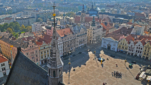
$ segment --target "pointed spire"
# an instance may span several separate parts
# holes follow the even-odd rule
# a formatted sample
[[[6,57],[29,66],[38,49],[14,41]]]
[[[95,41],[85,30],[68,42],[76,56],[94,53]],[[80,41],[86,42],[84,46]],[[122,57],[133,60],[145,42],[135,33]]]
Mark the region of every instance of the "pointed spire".
[[[91,26],[95,26],[95,19],[93,15],[93,18]]]
[[[56,30],[56,26],[55,28],[56,24],[54,24],[53,33],[51,44],[51,48],[50,52],[51,50],[50,57],[50,61],[49,65],[54,68],[57,68],[58,66],[62,66],[63,64],[61,60],[60,59],[58,48],[57,35]],[[56,17],[55,10],[55,6],[56,8],[55,3],[53,7],[54,11],[53,15],[54,19],[54,23],[56,23],[55,18]]]
[[[93,2],[92,4],[92,10],[93,8]]]
[[[85,13],[84,7],[84,3],[83,5],[83,8],[82,13]]]

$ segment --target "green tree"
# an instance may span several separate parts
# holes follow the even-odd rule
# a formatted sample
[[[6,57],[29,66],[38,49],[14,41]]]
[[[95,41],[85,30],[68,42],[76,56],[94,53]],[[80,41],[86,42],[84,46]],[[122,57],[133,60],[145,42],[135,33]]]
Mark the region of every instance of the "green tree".
[[[69,12],[65,15],[67,16],[72,17],[74,17],[75,13],[73,12]]]
[[[3,27],[3,31],[7,29],[9,27],[8,23],[4,23]]]
[[[25,29],[25,26],[23,24],[20,29],[22,31],[26,30]]]
[[[42,18],[38,18],[37,22],[43,22]]]
[[[27,26],[26,29],[26,31],[32,31],[32,26]]]
[[[9,33],[13,33],[13,30],[11,28],[7,28],[7,30]]]
[[[14,37],[17,38],[18,38],[19,34],[17,33],[15,33]]]
[[[0,31],[3,31],[3,27],[4,26],[0,25]]]

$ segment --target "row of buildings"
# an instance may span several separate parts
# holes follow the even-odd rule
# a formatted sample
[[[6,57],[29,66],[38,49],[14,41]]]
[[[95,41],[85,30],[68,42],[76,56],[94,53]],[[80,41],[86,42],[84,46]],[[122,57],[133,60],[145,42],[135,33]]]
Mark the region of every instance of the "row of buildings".
[[[21,34],[19,38],[17,39],[14,38],[11,34],[7,33],[1,33],[4,34],[0,36],[0,47],[2,54],[8,58],[10,61],[12,56],[14,59],[17,53],[17,47],[21,47],[22,52],[31,60],[37,64],[42,64],[47,63],[47,59],[50,55],[50,50],[51,45],[50,44],[52,39],[53,33],[52,34],[54,26],[53,23],[48,24],[42,25],[33,25],[36,26],[32,28],[34,29],[33,31],[35,32],[29,33],[31,34],[27,33]],[[103,35],[102,36],[103,30],[103,26],[95,20],[94,16],[93,19],[91,22],[88,23],[78,24],[71,23],[73,24],[61,25],[60,23],[65,24],[63,23],[58,21],[56,28],[58,43],[58,47],[60,55],[61,56],[68,55],[70,51],[71,52],[74,52],[76,48],[79,48],[88,44],[92,44],[100,42]],[[41,27],[38,29],[42,29],[43,30],[34,31],[36,30],[34,28],[38,28],[36,27]],[[14,45],[13,46],[13,47],[10,46]],[[12,50],[9,49],[12,48]]]
[[[145,35],[144,34],[144,30],[138,28],[140,28],[144,26],[139,26],[137,25],[132,28],[131,26],[123,26],[119,29],[117,29],[117,30],[107,34],[106,36],[102,38],[102,43],[101,47],[111,50],[118,52],[126,53],[126,54],[130,55],[135,56],[149,60],[151,60],[151,53],[150,55],[151,47],[150,49],[151,43],[150,44],[151,40],[151,36]],[[136,29],[137,27],[138,33],[138,34],[133,32],[137,32]]]

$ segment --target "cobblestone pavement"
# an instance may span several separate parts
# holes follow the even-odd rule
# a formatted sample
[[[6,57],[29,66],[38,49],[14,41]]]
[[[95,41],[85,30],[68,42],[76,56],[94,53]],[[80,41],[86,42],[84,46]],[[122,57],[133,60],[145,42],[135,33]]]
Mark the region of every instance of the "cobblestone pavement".
[[[70,71],[70,78],[69,76],[69,72],[64,72],[63,75],[63,83],[64,81],[65,85],[103,85],[103,82],[107,83],[107,85],[146,85],[145,82],[140,82],[142,81],[135,80],[136,75],[140,72],[139,67],[140,69],[140,66],[136,64],[133,64],[133,68],[131,69],[128,67],[129,63],[125,63],[125,61],[120,59],[115,59],[105,54],[102,53],[104,52],[99,52],[101,53],[100,56],[105,59],[105,62],[104,61],[102,66],[101,63],[95,59],[95,55],[91,52],[88,53],[89,59],[84,63],[87,65],[83,65],[72,68],[74,67],[72,67]],[[112,76],[112,72],[115,72],[113,71],[117,71],[122,73],[122,78],[116,78]],[[119,66],[117,67],[116,68],[116,63]],[[110,60],[106,60],[107,58]],[[70,81],[70,84],[69,83]]]

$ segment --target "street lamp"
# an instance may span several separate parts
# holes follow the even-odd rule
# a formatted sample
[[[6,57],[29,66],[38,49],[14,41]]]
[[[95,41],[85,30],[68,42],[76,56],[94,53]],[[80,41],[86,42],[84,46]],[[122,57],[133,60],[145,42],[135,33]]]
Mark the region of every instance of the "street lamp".
[[[70,55],[69,57],[69,63],[68,61],[69,69],[69,77],[68,84],[70,84],[70,64],[71,66]],[[70,51],[69,54],[71,53]]]

